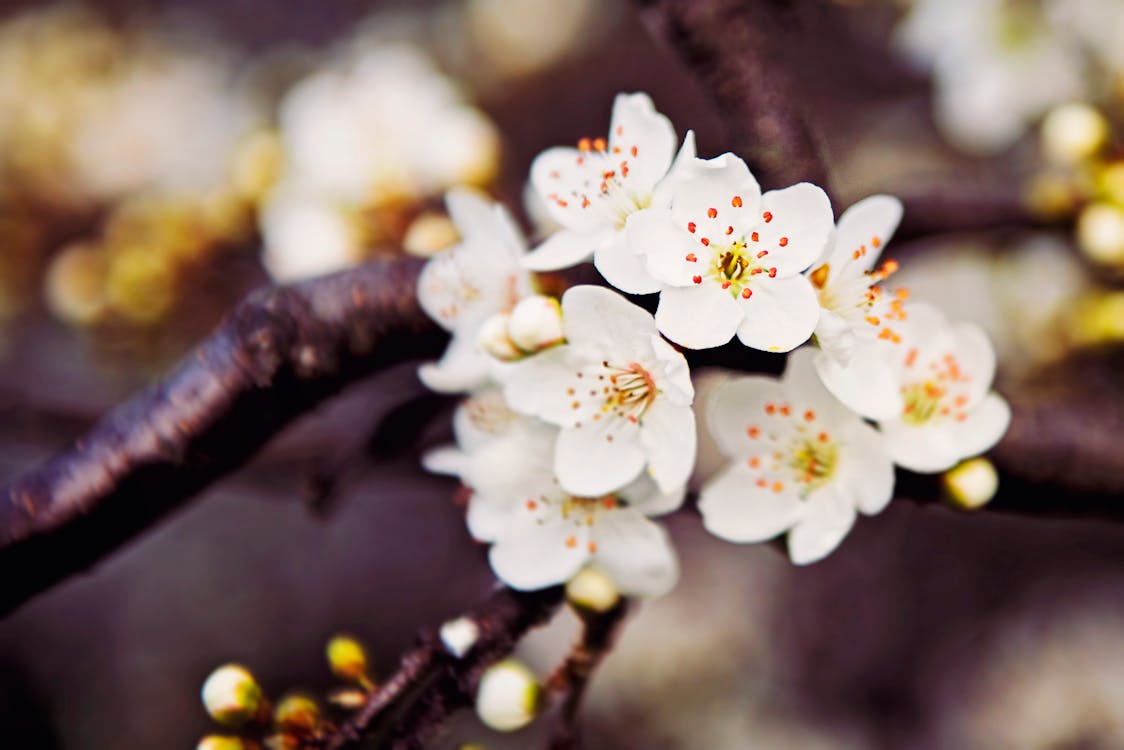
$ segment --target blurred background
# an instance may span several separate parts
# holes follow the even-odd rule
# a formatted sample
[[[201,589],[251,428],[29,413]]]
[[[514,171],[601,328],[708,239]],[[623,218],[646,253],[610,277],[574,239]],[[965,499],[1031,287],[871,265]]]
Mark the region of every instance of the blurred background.
[[[107,0],[87,3],[0,3],[0,482],[34,465],[177,360],[255,285],[306,278],[391,254],[431,255],[457,240],[440,201],[450,185],[478,185],[515,209],[531,236],[542,235],[542,214],[523,194],[530,161],[540,149],[604,131],[616,92],[647,90],[680,131],[695,128],[703,157],[723,152],[723,123],[674,53],[653,40],[624,0],[273,3],[262,0]],[[673,595],[638,608],[595,683],[583,716],[592,748],[1124,748],[1124,526],[1111,522],[964,512],[900,500],[856,529],[825,563],[796,569],[772,546],[734,546],[707,536],[691,513],[671,520],[685,576]],[[437,623],[484,597],[494,583],[482,549],[469,540],[451,482],[422,473],[417,454],[449,437],[447,418],[420,425],[393,410],[423,392],[409,365],[355,387],[278,438],[249,466],[85,575],[72,578],[0,622],[0,716],[6,748],[190,748],[210,727],[197,693],[210,668],[232,659],[251,666],[269,692],[330,689],[322,646],[335,631],[350,631],[369,644],[376,673],[389,674],[420,625]],[[1010,227],[891,244],[911,290],[987,327],[1000,352],[1000,392],[1069,385],[1094,372],[1116,389],[1104,410],[1124,411],[1118,355],[1124,320],[1124,0],[800,0],[785,58],[830,166],[837,211],[869,193],[971,197],[1025,207],[1046,229]],[[437,746],[536,747],[534,727],[510,738],[491,735],[466,715]],[[523,654],[545,672],[570,643],[576,623],[566,615],[527,642]],[[426,408],[440,416],[453,405],[431,398]]]

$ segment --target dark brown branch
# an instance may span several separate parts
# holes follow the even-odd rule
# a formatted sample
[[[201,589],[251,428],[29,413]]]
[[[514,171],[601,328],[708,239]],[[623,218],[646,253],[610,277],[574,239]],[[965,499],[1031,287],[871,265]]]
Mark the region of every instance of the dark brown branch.
[[[778,42],[778,31],[795,23],[789,3],[769,0],[637,0],[645,21],[653,32],[674,47],[715,102],[727,128],[727,148],[745,158],[766,187],[779,187],[801,181],[810,181],[825,187],[829,184],[818,148],[805,124]]]
[[[423,633],[416,647],[403,656],[399,671],[388,680],[351,719],[341,725],[333,735],[321,739],[317,746],[326,750],[343,750],[357,746],[366,738],[382,735],[380,747],[403,748],[420,748],[439,731],[451,714],[472,704],[480,677],[487,667],[509,655],[526,632],[550,619],[562,601],[563,588],[555,587],[541,591],[523,593],[502,587],[481,604],[464,615],[479,628],[479,637],[470,650],[460,659],[446,652],[435,632]],[[399,709],[396,716],[388,718],[389,709]]]
[[[602,613],[583,611],[579,612],[583,622],[581,638],[563,663],[547,682],[547,689],[558,696],[559,707],[548,744],[549,750],[573,750],[579,746],[577,715],[590,678],[597,667],[613,647],[628,609],[626,600],[622,599],[611,609]]]
[[[443,342],[417,304],[414,292],[420,261],[407,259],[372,263],[352,271],[286,287],[267,287],[250,295],[213,334],[188,355],[172,373],[106,415],[97,425],[45,464],[12,481],[0,494],[0,612],[5,612],[71,573],[89,566],[225,474],[243,464],[280,429],[350,383],[401,360],[438,353]]]

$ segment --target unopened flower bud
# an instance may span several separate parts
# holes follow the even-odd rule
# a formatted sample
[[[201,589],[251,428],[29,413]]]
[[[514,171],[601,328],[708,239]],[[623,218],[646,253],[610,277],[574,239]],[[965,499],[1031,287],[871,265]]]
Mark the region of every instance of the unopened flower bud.
[[[274,709],[274,725],[277,731],[290,735],[303,736],[311,734],[319,724],[320,716],[319,708],[315,702],[306,696],[295,694],[284,697]]]
[[[511,361],[520,358],[523,354],[510,339],[508,332],[510,317],[507,313],[498,313],[487,319],[480,328],[477,337],[477,345],[485,352],[502,361]]]
[[[447,651],[458,659],[463,657],[472,647],[479,637],[479,628],[473,620],[467,617],[459,617],[444,624],[440,630],[440,638]]]
[[[998,475],[992,463],[987,458],[979,457],[964,461],[943,475],[942,480],[950,502],[957,507],[968,510],[976,510],[988,503],[994,496],[998,488]]]
[[[367,700],[369,695],[366,691],[356,688],[342,688],[333,691],[328,695],[327,700],[333,705],[345,710],[350,711],[360,708]]]
[[[525,352],[534,352],[563,341],[563,335],[561,307],[555,298],[542,295],[534,295],[521,300],[512,311],[508,325],[508,336],[517,347]]]
[[[489,667],[481,678],[476,697],[476,712],[481,721],[488,727],[501,732],[515,731],[532,722],[538,707],[540,688],[532,672],[522,663],[514,659],[506,659]]]
[[[362,645],[352,637],[341,635],[337,635],[331,639],[326,648],[327,659],[332,673],[341,678],[354,681],[363,681],[367,679],[368,664],[366,654]]]
[[[265,704],[261,689],[251,673],[242,666],[235,664],[227,664],[213,671],[204,683],[202,690],[202,701],[209,715],[220,724],[231,726],[238,726],[259,717]]]
[[[1124,205],[1124,160],[1105,165],[1100,171],[1097,178],[1097,185],[1110,202],[1120,205]]]
[[[235,736],[209,735],[200,740],[196,747],[196,750],[251,750],[258,747],[255,743]]]
[[[455,226],[447,216],[434,213],[425,213],[416,218],[409,226],[403,239],[403,249],[409,254],[420,257],[430,257],[454,244],[460,238]]]
[[[587,566],[567,582],[565,589],[568,601],[576,607],[598,613],[606,612],[617,604],[620,599],[619,592],[612,580],[605,574],[595,567]]]
[[[1077,230],[1078,243],[1085,254],[1094,262],[1105,265],[1124,265],[1124,208],[1103,202],[1090,204],[1082,211],[1078,219]]]
[[[1106,119],[1100,111],[1086,103],[1070,103],[1054,107],[1048,114],[1042,124],[1041,135],[1043,150],[1048,159],[1059,164],[1074,164],[1095,154],[1105,143],[1109,134],[1109,127]]]

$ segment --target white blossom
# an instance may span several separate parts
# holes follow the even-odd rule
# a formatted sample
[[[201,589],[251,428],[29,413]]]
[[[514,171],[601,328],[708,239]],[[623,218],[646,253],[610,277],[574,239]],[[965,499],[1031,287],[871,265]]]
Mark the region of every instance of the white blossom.
[[[462,238],[459,244],[429,260],[418,281],[418,300],[428,315],[452,334],[452,339],[441,361],[421,366],[418,376],[432,389],[445,392],[466,391],[482,386],[489,378],[496,362],[477,347],[477,337],[482,325],[496,313],[510,312],[517,303],[533,292],[530,275],[519,263],[527,248],[516,225],[504,208],[467,189],[449,191],[446,201],[450,215]]]
[[[656,292],[660,285],[647,274],[643,262],[625,240],[624,227],[629,216],[650,206],[666,204],[669,191],[678,176],[686,173],[695,160],[694,134],[689,132],[673,163],[676,137],[670,121],[656,110],[648,94],[619,94],[615,100],[608,138],[582,138],[576,147],[554,147],[538,155],[531,167],[531,183],[549,215],[562,227],[532,252],[525,261],[533,270],[552,270],[571,266],[593,257],[596,267],[611,284],[631,294]]]
[[[1002,398],[989,390],[995,373],[995,353],[985,333],[976,325],[962,322],[950,325],[942,313],[932,306],[914,302],[896,340],[877,342],[857,351],[847,368],[821,356],[815,360],[816,368],[826,387],[846,405],[878,421],[894,463],[917,472],[936,472],[948,469],[964,458],[980,454],[996,443],[1006,430],[1010,420],[1010,409]]]
[[[892,497],[893,467],[882,436],[832,397],[819,382],[812,365],[815,350],[804,348],[791,353],[783,379],[760,376],[730,378],[713,397],[707,418],[710,432],[731,463],[702,488],[699,505],[706,528],[718,536],[734,542],[760,542],[786,532],[789,554],[795,564],[817,562],[835,549],[853,525],[858,511],[871,516],[881,511]]]
[[[833,229],[831,204],[823,190],[806,182],[761,195],[758,184],[743,161],[729,153],[708,162],[673,187],[670,208],[653,207],[630,217],[627,228],[629,244],[643,255],[649,272],[661,282],[661,294],[656,319],[659,330],[674,342],[694,349],[723,345],[736,334],[745,346],[771,351],[789,351],[809,339],[818,320],[819,308],[812,283],[800,273],[822,254]]]
[[[653,316],[608,289],[582,285],[568,290],[562,299],[564,343],[509,366],[504,393],[511,408],[560,427],[553,468],[563,488],[578,495],[595,496],[624,485],[636,478],[645,468],[661,489],[668,492],[687,481],[695,459],[695,431],[691,407],[693,391],[685,358],[658,336]]]
[[[905,289],[890,295],[880,284],[897,269],[897,263],[891,260],[874,270],[885,243],[889,241],[902,216],[901,202],[891,196],[877,195],[866,198],[847,209],[838,221],[833,239],[826,254],[805,273],[816,289],[820,307],[815,333],[818,345],[842,365],[847,365],[857,341],[893,337],[893,324],[904,318]]]

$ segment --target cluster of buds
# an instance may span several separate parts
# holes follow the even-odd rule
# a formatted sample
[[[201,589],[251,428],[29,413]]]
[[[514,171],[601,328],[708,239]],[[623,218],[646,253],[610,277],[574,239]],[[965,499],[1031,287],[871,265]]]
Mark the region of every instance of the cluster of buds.
[[[197,743],[197,750],[294,750],[317,746],[335,727],[323,714],[317,702],[310,696],[297,692],[287,693],[273,705],[252,673],[243,666],[231,663],[215,669],[204,682],[201,694],[203,705],[212,719],[227,730],[236,730],[239,734],[210,734]],[[327,644],[326,653],[329,669],[337,677],[351,684],[327,696],[330,703],[346,711],[356,710],[376,687],[370,677],[365,649],[353,637],[336,636]]]
[[[1043,121],[1041,129],[1042,153],[1055,171],[1039,177],[1032,189],[1032,202],[1045,213],[1053,215],[1075,213],[1077,218],[1076,242],[1086,257],[1102,268],[1119,274],[1124,273],[1124,155],[1114,142],[1115,129],[1109,119],[1097,108],[1085,103],[1069,103],[1054,108]]]
[[[561,309],[557,299],[543,295],[533,295],[523,299],[508,312],[497,313],[486,320],[479,330],[477,342],[481,349],[502,362],[515,361],[560,343],[564,340]]]

